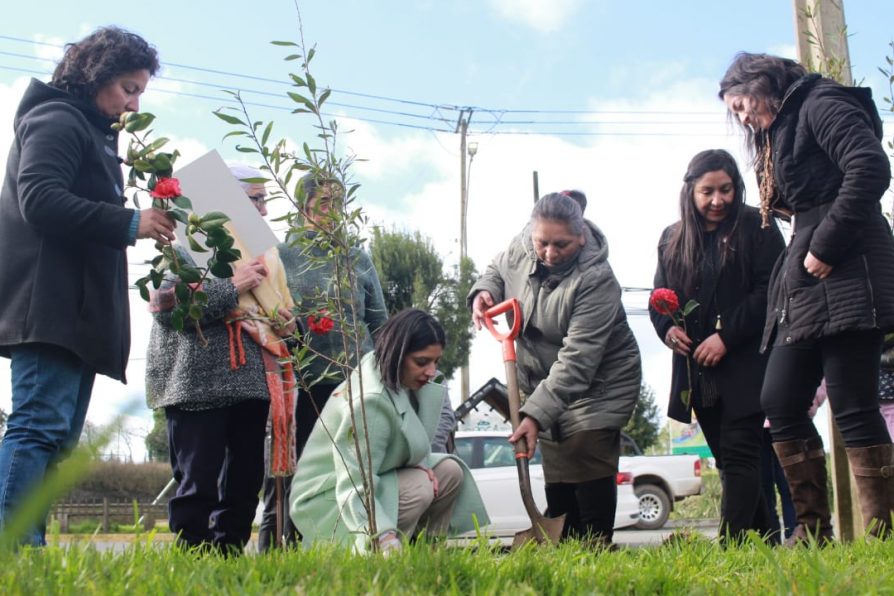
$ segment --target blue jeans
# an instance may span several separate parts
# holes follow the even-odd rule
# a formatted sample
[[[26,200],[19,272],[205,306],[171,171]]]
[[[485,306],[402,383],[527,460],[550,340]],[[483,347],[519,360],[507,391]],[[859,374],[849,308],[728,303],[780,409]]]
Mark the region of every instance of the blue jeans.
[[[84,424],[95,375],[78,357],[66,349],[48,344],[26,344],[11,347],[12,410],[7,421],[7,430],[0,446],[0,529],[4,527],[17,508],[42,481],[51,467],[77,444]],[[45,515],[22,538],[23,543],[38,546],[45,545]]]

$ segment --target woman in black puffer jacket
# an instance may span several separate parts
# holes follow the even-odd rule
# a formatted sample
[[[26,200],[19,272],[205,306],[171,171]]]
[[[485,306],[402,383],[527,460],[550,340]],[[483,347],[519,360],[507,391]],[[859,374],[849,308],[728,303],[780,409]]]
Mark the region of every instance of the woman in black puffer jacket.
[[[771,214],[792,220],[792,238],[771,279],[762,350],[772,346],[760,402],[770,419],[774,445],[791,488],[799,524],[791,542],[803,541],[808,532],[823,540],[832,538],[822,442],[807,412],[817,386],[825,375],[830,406],[846,443],[848,456],[856,477],[865,524],[877,535],[889,533],[894,502],[894,467],[891,441],[878,408],[878,372],[883,333],[894,329],[894,240],[879,203],[891,180],[890,164],[881,143],[881,121],[868,89],[845,87],[808,71],[792,60],[767,55],[739,53],[721,82],[719,94],[744,130],[758,176],[765,226]]]

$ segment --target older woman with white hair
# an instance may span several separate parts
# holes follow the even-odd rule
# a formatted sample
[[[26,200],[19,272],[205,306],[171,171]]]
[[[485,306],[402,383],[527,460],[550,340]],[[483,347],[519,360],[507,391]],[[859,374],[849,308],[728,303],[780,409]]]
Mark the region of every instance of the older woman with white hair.
[[[146,388],[148,406],[165,410],[173,475],[180,485],[169,505],[169,524],[180,545],[238,555],[248,541],[262,483],[265,428],[272,396],[277,390],[288,391],[288,377],[293,374],[290,364],[281,362],[281,343],[272,330],[285,336],[295,330],[294,318],[288,325],[268,324],[252,315],[253,291],[269,276],[268,264],[261,258],[238,263],[231,279],[208,278],[202,285],[209,300],[200,323],[205,342],[201,341],[192,325],[179,332],[171,324],[171,310],[175,303],[173,278],[166,280],[158,292],[154,292],[150,306],[154,319],[147,355]],[[261,214],[265,214],[263,186],[244,181],[262,176],[260,172],[246,166],[231,166],[231,171]],[[181,258],[191,260],[187,252],[178,249]]]

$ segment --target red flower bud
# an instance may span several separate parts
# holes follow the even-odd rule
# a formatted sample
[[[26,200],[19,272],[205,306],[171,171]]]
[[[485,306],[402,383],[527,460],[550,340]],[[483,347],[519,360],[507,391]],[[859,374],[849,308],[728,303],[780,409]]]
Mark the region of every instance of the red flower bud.
[[[150,193],[153,198],[160,199],[171,199],[176,198],[182,195],[182,194],[178,178],[169,178],[163,177],[158,179],[154,188]]]
[[[680,307],[678,297],[673,290],[665,288],[656,288],[651,295],[649,301],[651,307],[660,314],[672,317],[676,314]]]
[[[334,321],[326,315],[326,311],[322,311],[318,316],[310,315],[307,318],[309,331],[317,335],[324,335],[330,332],[334,326]]]

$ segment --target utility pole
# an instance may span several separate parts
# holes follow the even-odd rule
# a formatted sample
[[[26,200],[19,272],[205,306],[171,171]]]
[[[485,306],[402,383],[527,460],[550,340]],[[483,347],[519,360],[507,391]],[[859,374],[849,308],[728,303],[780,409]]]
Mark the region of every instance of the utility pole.
[[[818,72],[845,85],[853,85],[847,38],[847,31],[844,16],[843,0],[793,0],[794,5],[796,34],[799,61],[810,71]]]
[[[799,61],[810,70],[819,72],[845,85],[853,85],[844,15],[843,0],[793,0]],[[841,541],[852,541],[863,526],[862,516],[854,505],[857,501],[854,481],[850,471],[842,436],[832,414],[829,418],[830,436],[830,449],[836,529]]]
[[[468,126],[471,120],[473,112],[473,108],[464,108],[460,110],[456,131],[460,134],[461,182],[460,219],[460,271],[463,262],[467,257],[467,224],[469,173],[472,161],[477,151],[477,143],[467,143]],[[460,368],[460,398],[462,402],[468,400],[470,393],[469,369],[467,363]]]

